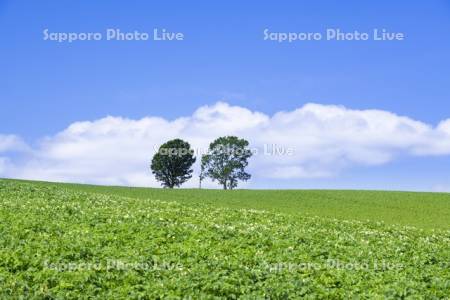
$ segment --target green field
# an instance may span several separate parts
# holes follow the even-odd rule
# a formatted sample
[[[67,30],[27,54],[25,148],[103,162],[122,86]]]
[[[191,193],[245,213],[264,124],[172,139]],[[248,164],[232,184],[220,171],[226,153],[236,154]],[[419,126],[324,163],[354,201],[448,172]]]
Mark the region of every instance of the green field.
[[[106,299],[297,299],[301,297],[316,299],[378,298],[447,299],[450,292],[450,194],[344,191],[266,191],[172,190],[92,186],[6,180],[0,180],[0,299],[20,298],[57,299],[101,298]]]
[[[316,216],[348,220],[373,221],[399,225],[410,226],[425,229],[450,229],[450,193],[387,192],[381,191],[349,191],[327,190],[235,190],[231,191],[188,189],[176,189],[134,188],[39,182],[32,183],[46,186],[51,185],[60,188],[78,191],[91,192],[142,199],[155,199],[167,201],[178,201],[184,204],[209,204],[218,207],[258,209],[304,216]],[[19,183],[24,181],[14,181]]]

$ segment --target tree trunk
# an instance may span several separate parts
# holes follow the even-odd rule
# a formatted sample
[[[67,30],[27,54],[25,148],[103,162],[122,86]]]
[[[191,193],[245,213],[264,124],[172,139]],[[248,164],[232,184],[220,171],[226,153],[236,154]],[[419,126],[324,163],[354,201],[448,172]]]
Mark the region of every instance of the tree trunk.
[[[223,184],[223,189],[226,190],[227,190],[227,185],[225,180]]]

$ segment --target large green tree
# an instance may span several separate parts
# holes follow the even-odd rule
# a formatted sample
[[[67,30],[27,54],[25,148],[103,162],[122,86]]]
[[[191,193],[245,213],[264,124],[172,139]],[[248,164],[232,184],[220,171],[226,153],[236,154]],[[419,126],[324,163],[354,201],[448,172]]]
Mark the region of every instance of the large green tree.
[[[162,145],[160,147],[158,151],[153,157],[151,164],[151,169],[157,180],[165,187],[171,188],[178,187],[192,177],[192,166],[196,160],[194,156],[194,152],[189,143],[180,139],[175,139],[169,141]]]
[[[217,139],[210,144],[208,153],[202,156],[200,181],[201,180],[209,176],[213,181],[217,180],[222,185],[224,189],[231,189],[236,188],[239,180],[245,181],[250,179],[251,175],[244,171],[248,164],[248,159],[252,156],[252,152],[248,148],[249,143],[246,139],[241,139],[235,136],[225,136]]]

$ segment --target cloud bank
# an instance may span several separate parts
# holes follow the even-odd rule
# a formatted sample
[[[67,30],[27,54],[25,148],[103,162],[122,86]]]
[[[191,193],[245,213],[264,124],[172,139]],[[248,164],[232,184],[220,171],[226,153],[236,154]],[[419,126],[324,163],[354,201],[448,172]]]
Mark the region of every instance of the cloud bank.
[[[159,186],[149,171],[149,164],[152,156],[159,145],[172,138],[186,139],[200,153],[205,151],[212,140],[222,135],[236,135],[248,139],[256,153],[251,159],[250,172],[258,177],[282,179],[303,178],[320,178],[334,176],[353,166],[369,166],[386,164],[400,156],[450,155],[450,118],[434,126],[383,110],[353,110],[340,106],[309,104],[292,111],[283,111],[270,116],[241,107],[219,102],[211,106],[201,106],[191,116],[170,120],[158,117],[148,117],[137,120],[109,116],[101,119],[74,123],[56,135],[41,140],[35,148],[26,146],[19,137],[12,135],[0,135],[0,176],[31,179],[87,183],[140,186]],[[13,151],[23,152],[20,159],[12,160],[8,153]],[[197,178],[193,178],[187,186],[197,186]]]

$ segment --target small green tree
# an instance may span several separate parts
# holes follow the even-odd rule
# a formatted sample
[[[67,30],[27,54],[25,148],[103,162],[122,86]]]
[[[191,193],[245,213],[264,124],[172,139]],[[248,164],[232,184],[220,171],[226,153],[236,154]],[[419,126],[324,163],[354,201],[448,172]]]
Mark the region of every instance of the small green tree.
[[[249,142],[244,139],[241,139],[235,136],[227,136],[225,137],[220,137],[210,144],[208,154],[202,155],[200,180],[206,177],[210,177],[213,181],[217,180],[223,187],[223,189],[231,189],[236,188],[239,180],[245,181],[250,179],[251,175],[244,171],[248,164],[248,159],[252,156],[252,152],[248,148]]]
[[[178,187],[192,177],[192,166],[195,162],[194,152],[191,148],[189,143],[180,139],[175,139],[164,143],[166,144],[161,145],[158,151],[153,157],[150,167],[157,180],[165,187],[171,188]]]

